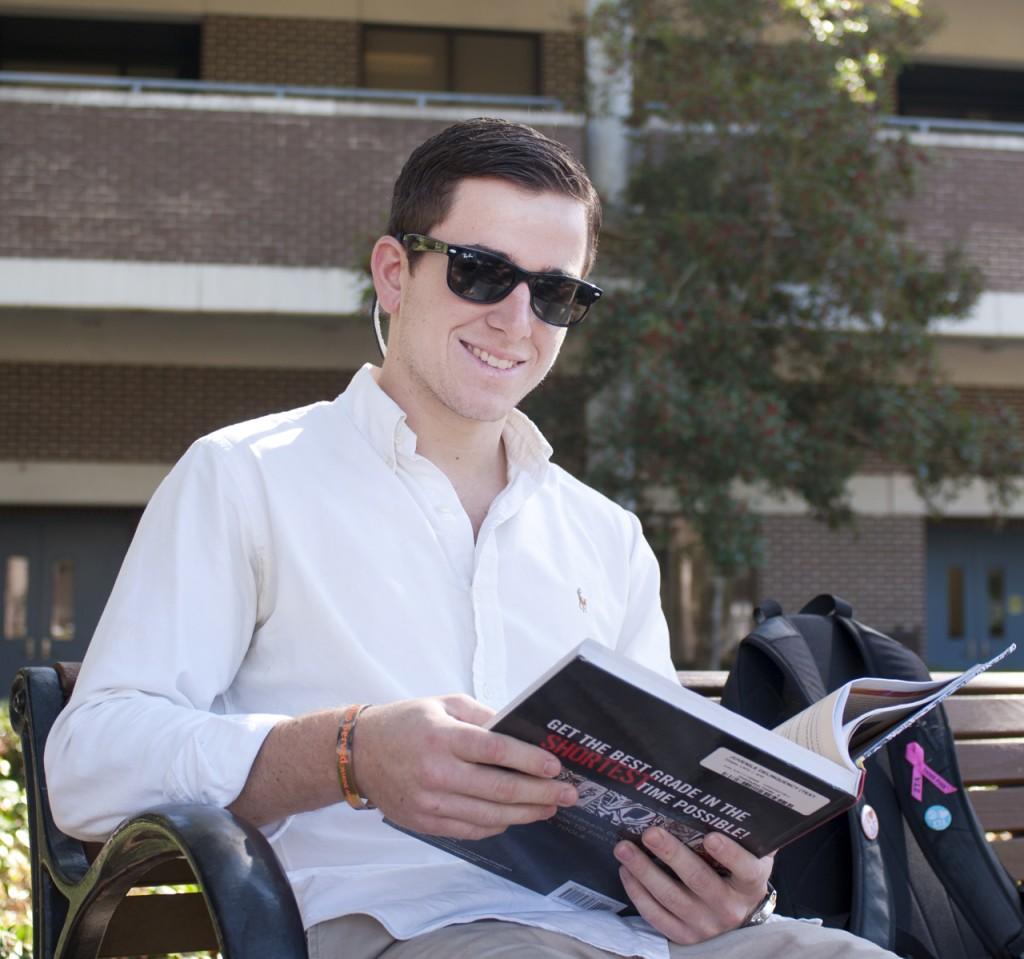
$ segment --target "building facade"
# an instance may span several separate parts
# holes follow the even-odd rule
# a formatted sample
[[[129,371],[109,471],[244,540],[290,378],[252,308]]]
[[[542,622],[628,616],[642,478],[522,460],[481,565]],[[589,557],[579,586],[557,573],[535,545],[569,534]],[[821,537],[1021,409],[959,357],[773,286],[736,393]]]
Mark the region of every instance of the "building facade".
[[[411,148],[455,119],[492,113],[529,122],[574,148],[609,191],[621,169],[616,117],[588,118],[584,110],[585,77],[594,64],[580,33],[583,0],[525,0],[513,7],[450,0],[425,5],[399,0],[295,0],[286,11],[266,0],[41,0],[0,6],[0,582],[3,592],[0,683],[21,663],[81,657],[145,501],[192,439],[227,423],[333,396],[376,350],[366,319],[366,256],[386,217],[392,183]],[[941,0],[948,16],[902,100],[929,114],[910,134],[932,156],[910,214],[916,243],[960,240],[986,273],[986,292],[972,319],[942,334],[940,349],[950,375],[967,397],[1024,407],[1024,191],[1024,96],[1000,100],[992,72],[1024,77],[1024,56],[1011,48],[1024,20],[1014,0]],[[866,621],[898,632],[939,665],[958,665],[1019,636],[1024,621],[1024,523],[992,529],[985,500],[970,490],[951,505],[949,518],[931,522],[904,477],[880,468],[853,481],[858,528],[837,534],[816,526],[795,502],[762,502],[767,560],[733,605],[732,631],[744,632],[747,595],[774,595],[790,608],[821,590],[842,589]],[[703,609],[699,578],[682,552],[666,557],[666,598],[681,662],[692,657]],[[967,84],[976,93],[963,104],[946,92]],[[570,465],[580,449],[554,441]]]

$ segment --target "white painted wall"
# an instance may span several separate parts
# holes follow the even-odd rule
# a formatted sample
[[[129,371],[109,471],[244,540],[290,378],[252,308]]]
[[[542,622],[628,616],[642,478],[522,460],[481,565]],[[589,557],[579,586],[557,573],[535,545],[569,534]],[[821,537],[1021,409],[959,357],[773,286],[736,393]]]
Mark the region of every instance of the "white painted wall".
[[[359,311],[369,282],[361,271],[338,268],[303,268],[197,263],[148,262],[0,257],[0,306],[39,308],[68,308],[237,313],[344,314]]]

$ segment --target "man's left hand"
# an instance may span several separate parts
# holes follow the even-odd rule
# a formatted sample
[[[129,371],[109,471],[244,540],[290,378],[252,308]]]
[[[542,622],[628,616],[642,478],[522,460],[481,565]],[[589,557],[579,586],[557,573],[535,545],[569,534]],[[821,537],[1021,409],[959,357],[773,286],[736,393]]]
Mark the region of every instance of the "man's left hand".
[[[638,911],[649,923],[673,942],[686,945],[700,942],[741,926],[764,898],[773,863],[772,855],[758,859],[726,836],[711,832],[705,838],[705,851],[728,871],[729,876],[722,876],[701,857],[663,829],[651,828],[642,835],[643,846],[672,870],[674,877],[653,861],[644,849],[625,840],[616,845],[615,854],[622,866],[620,873],[625,888]]]

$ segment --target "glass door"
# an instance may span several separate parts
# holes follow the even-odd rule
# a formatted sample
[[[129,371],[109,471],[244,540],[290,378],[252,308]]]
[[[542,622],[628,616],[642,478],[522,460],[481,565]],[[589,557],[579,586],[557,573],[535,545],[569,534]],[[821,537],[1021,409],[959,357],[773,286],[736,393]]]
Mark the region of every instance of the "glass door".
[[[0,508],[0,628],[0,698],[6,698],[15,672],[23,665],[37,665],[62,660],[81,660],[101,614],[140,515],[138,510],[24,509]]]
[[[999,530],[981,523],[947,521],[929,526],[927,553],[927,628],[926,661],[933,668],[961,669],[996,654],[1012,642],[1017,643],[1018,650],[1006,663],[1006,668],[1024,668],[1024,529],[1009,525]]]

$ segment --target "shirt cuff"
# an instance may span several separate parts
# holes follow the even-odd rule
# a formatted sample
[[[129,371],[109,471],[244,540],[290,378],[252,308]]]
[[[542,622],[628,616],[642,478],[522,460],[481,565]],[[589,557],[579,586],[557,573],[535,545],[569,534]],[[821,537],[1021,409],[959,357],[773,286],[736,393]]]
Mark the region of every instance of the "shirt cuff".
[[[189,734],[170,763],[166,773],[164,788],[170,802],[187,802],[225,807],[236,799],[244,787],[257,754],[272,727],[292,717],[272,714],[210,715]]]

